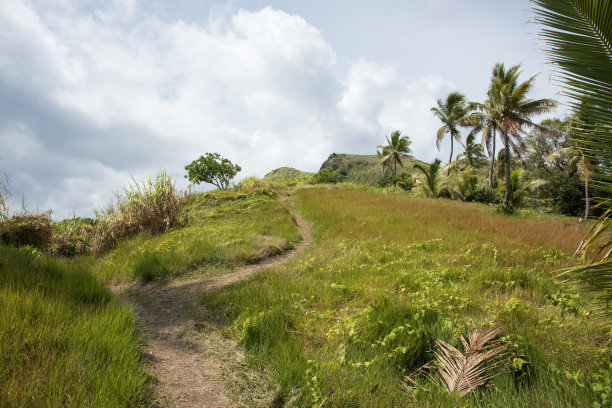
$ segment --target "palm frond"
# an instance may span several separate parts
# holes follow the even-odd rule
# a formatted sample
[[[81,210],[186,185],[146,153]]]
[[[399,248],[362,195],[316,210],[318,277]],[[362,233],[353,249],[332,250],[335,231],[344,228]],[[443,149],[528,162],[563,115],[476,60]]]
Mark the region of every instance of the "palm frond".
[[[572,125],[572,135],[583,157],[584,171],[595,175],[593,182],[603,191],[612,192],[612,114],[612,0],[531,0],[537,22],[544,26],[540,34],[549,47],[545,51],[551,63],[560,68],[558,75],[563,82],[565,94],[571,98],[570,104],[579,117]],[[612,200],[598,204],[607,209],[583,239],[577,250],[585,265],[570,269],[564,272],[586,283],[591,287],[603,291],[601,295],[607,303],[606,310],[610,310],[612,278],[612,239],[610,235],[612,212]]]
[[[510,355],[505,344],[495,339],[503,333],[504,329],[500,324],[492,327],[479,330],[470,331],[467,340],[462,336],[460,337],[464,349],[463,353],[451,345],[439,339],[435,340],[436,348],[433,353],[437,364],[433,366],[428,366],[430,380],[439,384],[450,393],[457,393],[461,396],[465,396],[479,387],[491,385],[492,379],[508,370]]]

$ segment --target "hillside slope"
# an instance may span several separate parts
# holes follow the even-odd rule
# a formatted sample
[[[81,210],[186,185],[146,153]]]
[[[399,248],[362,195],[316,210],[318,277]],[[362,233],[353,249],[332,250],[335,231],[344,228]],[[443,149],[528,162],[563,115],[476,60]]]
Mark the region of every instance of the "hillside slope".
[[[382,168],[377,155],[367,155],[341,154],[333,153],[328,158],[321,166],[321,169],[327,168],[331,168],[345,177],[345,181],[360,184],[375,185],[377,180],[382,176]],[[414,170],[413,165],[417,163],[424,163],[411,157],[404,160],[404,168],[398,166],[398,174],[402,172],[412,173]]]
[[[298,170],[294,168],[288,167],[280,167],[270,172],[263,177],[264,180],[277,183],[289,183],[303,181],[309,178],[313,173]]]

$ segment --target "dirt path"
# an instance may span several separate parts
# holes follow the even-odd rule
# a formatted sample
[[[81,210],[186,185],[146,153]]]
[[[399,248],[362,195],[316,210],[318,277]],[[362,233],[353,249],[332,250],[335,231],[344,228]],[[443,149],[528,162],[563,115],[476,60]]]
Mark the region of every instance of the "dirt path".
[[[164,407],[220,407],[255,406],[269,403],[270,393],[265,391],[265,385],[261,373],[254,373],[245,366],[243,352],[234,341],[225,337],[217,330],[198,321],[198,313],[204,313],[198,299],[201,292],[214,291],[237,282],[243,281],[262,270],[282,265],[303,251],[311,243],[311,235],[307,224],[300,215],[292,212],[296,220],[302,239],[293,250],[251,266],[241,268],[233,273],[207,279],[195,278],[164,283],[136,284],[120,290],[120,297],[134,307],[138,320],[144,331],[144,354],[150,358],[154,376],[160,381],[158,405]],[[239,393],[244,387],[253,388],[249,394],[257,396],[247,401],[228,397],[229,392]]]

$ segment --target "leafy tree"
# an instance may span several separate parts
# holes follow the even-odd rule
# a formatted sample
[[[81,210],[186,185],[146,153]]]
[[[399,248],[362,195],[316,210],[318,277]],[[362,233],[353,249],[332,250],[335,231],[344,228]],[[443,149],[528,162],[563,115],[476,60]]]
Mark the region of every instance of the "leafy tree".
[[[401,131],[397,130],[392,132],[390,137],[386,137],[387,142],[386,146],[379,145],[378,148],[380,153],[379,156],[384,167],[385,163],[389,168],[393,167],[393,176],[396,177],[397,173],[397,166],[398,164],[403,167],[402,158],[408,157],[410,153],[412,153],[410,146],[412,143],[407,136],[401,136]]]
[[[439,118],[444,125],[438,129],[437,134],[436,145],[439,151],[440,143],[448,132],[450,136],[451,149],[449,159],[449,165],[452,161],[453,153],[453,144],[454,140],[461,142],[461,136],[458,127],[467,124],[466,119],[471,109],[471,105],[469,105],[464,95],[459,92],[451,92],[446,98],[446,100],[438,99],[437,104],[438,106],[431,109],[435,116]],[[447,171],[450,173],[450,169]]]
[[[185,167],[188,173],[185,177],[192,183],[199,184],[203,182],[211,184],[222,190],[227,189],[231,180],[237,173],[241,171],[241,166],[232,164],[228,159],[222,157],[217,153],[207,153],[203,156],[201,156]]]
[[[547,159],[553,152],[571,145],[569,138],[569,132],[571,120],[563,120],[556,118],[549,118],[540,122],[540,126],[535,128],[524,138],[526,150],[525,153],[525,161],[529,170],[535,170],[542,169],[549,173],[553,172],[549,165],[553,164],[559,171],[564,171],[567,164],[567,160],[562,160],[551,162]]]
[[[317,173],[313,175],[313,179],[315,183],[320,184],[331,184],[339,182],[341,179],[341,175],[334,171],[332,168],[326,167],[327,168],[320,169]]]
[[[535,76],[520,84],[518,78],[520,74],[520,64],[506,69],[503,63],[497,63],[493,69],[489,97],[492,98],[489,102],[497,115],[496,121],[505,150],[505,184],[506,188],[502,206],[507,207],[510,202],[511,170],[510,166],[511,160],[511,149],[519,157],[522,150],[522,134],[525,127],[538,127],[530,118],[536,115],[547,112],[556,106],[556,102],[551,99],[543,99],[533,100],[526,97],[532,88]]]
[[[441,160],[436,158],[434,162],[426,169],[426,168],[419,164],[414,165],[415,169],[419,170],[424,176],[424,180],[423,187],[425,194],[430,197],[438,197],[440,194],[440,190],[442,182],[439,173],[441,166]]]

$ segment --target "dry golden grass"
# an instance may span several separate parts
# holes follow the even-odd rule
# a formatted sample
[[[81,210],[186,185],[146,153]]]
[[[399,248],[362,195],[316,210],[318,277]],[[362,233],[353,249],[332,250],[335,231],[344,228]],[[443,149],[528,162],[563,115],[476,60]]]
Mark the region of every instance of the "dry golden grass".
[[[495,208],[477,203],[466,203],[443,199],[416,198],[412,196],[394,196],[375,194],[366,191],[317,189],[301,191],[305,195],[315,195],[322,201],[335,208],[342,207],[342,212],[333,214],[335,219],[332,228],[344,233],[348,231],[353,239],[366,240],[377,238],[403,244],[430,239],[452,237],[448,242],[463,246],[473,241],[475,235],[490,242],[499,247],[545,247],[557,249],[567,254],[572,254],[589,227],[589,223],[579,223],[577,219],[565,217],[541,216],[508,216],[497,213]],[[380,222],[385,224],[384,235],[379,226]]]

